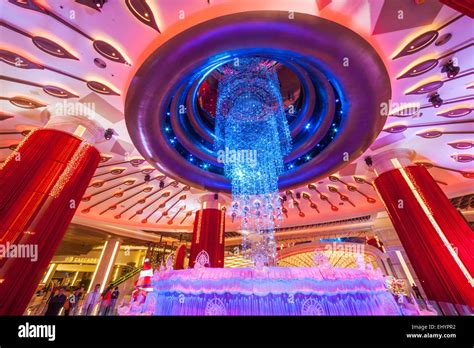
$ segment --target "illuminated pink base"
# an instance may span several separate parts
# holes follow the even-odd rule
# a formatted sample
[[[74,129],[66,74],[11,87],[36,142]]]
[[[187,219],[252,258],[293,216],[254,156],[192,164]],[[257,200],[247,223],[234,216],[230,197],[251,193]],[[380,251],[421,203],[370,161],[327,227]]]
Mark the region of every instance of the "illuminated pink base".
[[[138,310],[126,310],[121,312],[122,315],[225,315],[400,315],[400,311],[392,295],[387,291],[383,276],[379,270],[322,268],[301,268],[266,267],[262,268],[210,268],[155,272],[153,279],[154,291],[148,294],[144,306]]]

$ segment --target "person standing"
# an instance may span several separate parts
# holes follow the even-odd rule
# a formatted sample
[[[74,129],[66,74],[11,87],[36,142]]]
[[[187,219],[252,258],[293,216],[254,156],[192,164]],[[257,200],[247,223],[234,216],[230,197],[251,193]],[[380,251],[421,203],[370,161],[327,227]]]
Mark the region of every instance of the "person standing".
[[[101,294],[100,293],[100,284],[97,284],[94,289],[93,291],[88,294],[87,295],[85,301],[84,300],[83,311],[84,315],[92,315],[94,310],[95,306],[99,303]]]
[[[77,297],[78,289],[77,289],[73,291],[72,291],[68,298],[64,307],[65,309],[65,316],[74,315],[74,314],[78,299]]]
[[[111,293],[112,293],[110,288],[107,288],[107,289],[104,294],[102,299],[100,311],[100,315],[103,315],[107,317],[110,306],[111,297]]]
[[[114,291],[112,292],[111,297],[109,313],[108,315],[115,315],[115,310],[116,304],[118,300],[120,293],[118,287],[115,287]]]
[[[64,305],[67,299],[65,293],[64,295],[65,290],[62,286],[60,289],[56,291],[54,295],[50,298],[45,315],[46,316],[57,316]]]
[[[412,285],[412,289],[417,299],[419,299],[423,301],[424,301],[424,300],[419,289],[416,285],[416,284],[413,283]]]

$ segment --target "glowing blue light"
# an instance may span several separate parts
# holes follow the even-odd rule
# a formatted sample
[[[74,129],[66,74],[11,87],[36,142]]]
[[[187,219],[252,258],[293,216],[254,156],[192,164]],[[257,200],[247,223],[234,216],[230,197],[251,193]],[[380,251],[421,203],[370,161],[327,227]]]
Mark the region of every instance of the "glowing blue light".
[[[312,124],[308,123],[305,125],[305,129],[309,129],[311,125]]]
[[[217,103],[215,132],[216,136],[215,147],[222,158],[225,176],[231,180],[234,212],[240,218],[243,235],[243,255],[257,261],[273,265],[276,257],[276,244],[274,238],[274,231],[276,224],[282,217],[278,186],[278,177],[284,171],[283,158],[291,149],[291,136],[286,118],[277,75],[274,69],[268,67],[264,60],[257,58],[243,58],[238,61],[238,65],[228,64],[222,67],[224,75],[219,82]]]

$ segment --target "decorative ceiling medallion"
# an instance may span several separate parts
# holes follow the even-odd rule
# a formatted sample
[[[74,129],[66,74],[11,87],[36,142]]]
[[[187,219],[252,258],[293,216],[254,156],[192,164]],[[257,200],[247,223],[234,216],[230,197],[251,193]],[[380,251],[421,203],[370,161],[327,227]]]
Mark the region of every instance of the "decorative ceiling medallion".
[[[12,3],[21,7],[28,9],[34,10],[42,13],[57,21],[78,33],[93,42],[94,49],[106,58],[116,62],[127,63],[125,64],[129,65],[118,51],[109,44],[105,42],[100,40],[96,40],[81,30],[70,23],[66,20],[57,15],[53,12],[36,4],[34,0],[8,0]]]
[[[450,156],[452,158],[457,162],[462,163],[466,163],[470,162],[474,160],[474,155],[468,154],[455,154]]]
[[[78,98],[79,96],[72,93],[62,88],[56,86],[46,85],[47,86],[43,86],[43,90],[48,94],[54,97],[67,99],[68,98]]]
[[[434,68],[438,65],[438,59],[431,59],[424,61],[415,65],[410,68],[404,73],[403,74],[398,76],[397,79],[409,78],[418,76],[427,72]]]
[[[437,38],[439,34],[437,30],[433,30],[424,33],[418,36],[407,44],[393,59],[395,59],[415,53],[423,49],[432,43]]]
[[[149,168],[145,168],[140,171],[145,174],[149,174],[153,172],[155,169],[156,168],[152,168],[148,167]]]
[[[421,133],[415,134],[418,136],[427,139],[437,138],[442,136],[444,132],[436,130],[430,130],[432,131],[428,131]]]
[[[24,97],[16,96],[9,99],[10,103],[18,107],[28,109],[34,109],[47,106],[47,104],[44,104],[31,99],[26,98]]]
[[[36,3],[36,1],[32,0],[7,0],[11,3],[26,9],[37,11],[42,13],[46,13],[46,11],[43,7]]]
[[[114,175],[118,175],[122,173],[127,169],[125,168],[115,168],[111,170],[110,173],[110,174]]]
[[[80,60],[78,58],[73,55],[68,51],[55,42],[46,38],[37,36],[36,36],[32,38],[33,43],[40,49],[45,52],[56,57],[76,60]]]
[[[436,40],[435,45],[437,46],[441,46],[448,42],[452,37],[452,35],[451,33],[447,33],[442,35]]]
[[[96,51],[103,56],[108,59],[116,62],[129,64],[127,62],[120,52],[112,46],[106,42],[101,40],[94,40],[93,42],[93,46]]]
[[[87,81],[79,77],[49,66],[44,66],[33,62],[15,53],[8,51],[4,50],[0,50],[0,60],[1,60],[8,64],[19,68],[28,69],[44,69],[49,70],[54,72],[86,83],[89,88],[94,91],[101,94],[108,95],[120,95],[114,91],[109,87],[99,82],[95,81]]]
[[[127,6],[130,11],[138,20],[154,29],[160,33],[160,31],[154,17],[152,12],[145,0],[126,0],[125,2]]]
[[[111,88],[99,82],[95,81],[87,81],[87,86],[92,90],[95,92],[106,95],[116,95],[118,96],[119,94],[111,89]]]
[[[399,133],[403,132],[408,128],[409,128],[408,126],[399,124],[400,125],[395,125],[388,127],[382,130],[385,132],[392,133]]]
[[[9,119],[14,118],[14,116],[0,111],[0,121],[3,121]]]
[[[437,90],[443,86],[444,82],[442,81],[434,81],[430,82],[410,90],[411,91],[406,92],[405,95],[419,95],[433,92]]]
[[[474,147],[474,141],[470,140],[466,140],[464,141],[457,141],[448,143],[448,145],[456,149],[461,150],[466,150],[470,149]]]
[[[12,66],[14,66],[18,68],[27,69],[44,69],[44,66],[41,65],[33,62],[28,59],[13,52],[2,49],[0,49],[0,59],[4,62]]]
[[[100,158],[100,163],[104,163],[110,160],[113,156],[105,154],[102,154]]]
[[[129,162],[132,166],[137,167],[144,163],[145,161],[145,159],[141,158],[133,158],[135,159],[131,159]]]
[[[354,181],[360,184],[366,184],[372,186],[372,183],[368,182],[365,178],[356,176],[353,176]]]
[[[435,114],[438,116],[450,118],[454,118],[466,116],[472,112],[472,108],[466,107],[461,107],[459,108],[453,109],[439,113]]]

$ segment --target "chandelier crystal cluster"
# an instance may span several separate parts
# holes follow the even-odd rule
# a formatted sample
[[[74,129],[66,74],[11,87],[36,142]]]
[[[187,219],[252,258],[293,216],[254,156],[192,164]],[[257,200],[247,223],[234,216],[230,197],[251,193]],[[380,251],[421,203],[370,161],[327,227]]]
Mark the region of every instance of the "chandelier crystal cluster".
[[[231,180],[232,190],[232,215],[241,219],[241,226],[243,237],[243,254],[257,263],[273,265],[276,258],[276,246],[274,238],[274,230],[282,219],[282,214],[278,186],[278,177],[284,170],[283,159],[291,149],[291,138],[280,90],[278,77],[273,62],[260,58],[241,58],[222,67],[223,76],[219,82],[216,115],[216,138],[215,147],[218,153],[218,160],[224,162],[224,174]]]

